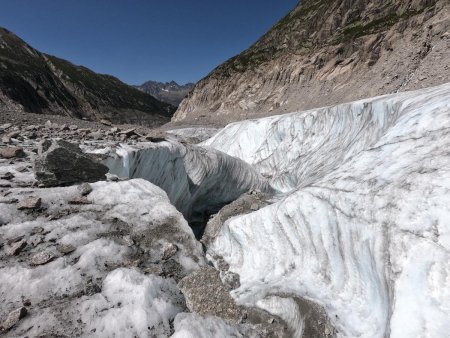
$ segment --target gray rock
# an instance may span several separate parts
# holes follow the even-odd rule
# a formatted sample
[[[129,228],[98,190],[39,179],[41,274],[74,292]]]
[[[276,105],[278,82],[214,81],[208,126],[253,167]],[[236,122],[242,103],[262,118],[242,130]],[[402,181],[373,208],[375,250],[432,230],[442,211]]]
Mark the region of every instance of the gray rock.
[[[165,260],[168,259],[174,255],[175,255],[178,250],[178,248],[175,244],[171,243],[164,243],[162,250],[163,253],[161,258]]]
[[[68,254],[76,250],[76,247],[70,244],[63,244],[61,243],[57,245],[57,249],[60,253],[64,254]]]
[[[0,179],[10,180],[15,177],[14,174],[11,173],[11,172],[7,172],[5,173],[0,175]]]
[[[5,143],[11,143],[11,139],[18,137],[21,134],[17,131],[14,131],[7,134],[2,137],[2,142]]]
[[[34,166],[35,175],[37,180],[41,186],[57,186],[88,182],[94,182],[105,179],[105,174],[109,171],[106,166],[96,161],[88,155],[83,153],[77,145],[61,140],[57,140],[49,141],[47,140],[41,143],[38,155],[35,161]]]
[[[187,306],[190,311],[202,315],[213,315],[235,323],[240,321],[243,313],[241,309],[235,302],[229,293],[229,289],[224,286],[219,276],[219,272],[212,267],[208,266],[192,273],[180,281],[178,285],[185,297]]]
[[[108,126],[112,126],[112,123],[109,121],[105,119],[101,119],[103,120],[100,120],[100,124],[101,123]]]
[[[82,196],[83,197],[77,197],[73,198],[68,201],[68,204],[73,205],[84,205],[91,204],[91,200],[90,202],[86,197]]]
[[[82,196],[86,196],[91,193],[93,189],[89,183],[84,183],[80,185],[79,185],[77,189],[79,189],[78,190]]]
[[[23,199],[17,204],[17,209],[20,210],[32,209],[36,209],[40,207],[42,202],[41,198],[37,197],[27,197]]]
[[[6,319],[0,326],[0,331],[4,331],[5,332],[9,330],[17,324],[20,320],[21,319],[27,315],[27,310],[24,306],[20,308],[15,310],[9,313],[8,317]]]
[[[53,252],[49,251],[43,251],[34,255],[31,259],[30,264],[33,265],[42,265],[47,263],[51,261],[56,258],[56,256]]]
[[[124,131],[119,132],[119,134],[125,137],[126,138],[130,137],[134,135],[136,135],[136,131],[135,133],[136,128],[130,128],[132,129],[128,129]]]
[[[9,248],[8,253],[10,256],[14,256],[19,254],[26,246],[27,244],[26,240],[22,240],[12,244]]]
[[[88,137],[93,139],[95,140],[99,140],[103,139],[103,135],[101,131],[94,131],[96,132],[92,132],[88,134]]]
[[[11,123],[8,123],[1,125],[0,128],[1,129],[5,130],[11,127],[12,125]]]
[[[22,148],[18,147],[6,147],[0,149],[0,157],[3,158],[9,159],[12,158],[18,158],[26,156]]]
[[[221,273],[222,279],[222,281],[226,287],[227,286],[230,290],[238,289],[236,288],[240,287],[240,277],[238,274],[229,271]]]

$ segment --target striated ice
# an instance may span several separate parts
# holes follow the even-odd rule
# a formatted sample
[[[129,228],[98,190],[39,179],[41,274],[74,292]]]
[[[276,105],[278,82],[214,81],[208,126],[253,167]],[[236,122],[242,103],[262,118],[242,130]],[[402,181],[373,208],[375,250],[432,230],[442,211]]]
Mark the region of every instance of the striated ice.
[[[271,180],[272,185],[284,194],[273,204],[248,214],[234,217],[226,221],[216,239],[206,251],[212,260],[221,257],[229,264],[231,271],[240,275],[240,287],[231,293],[240,304],[266,306],[260,302],[279,293],[309,300],[323,306],[340,337],[448,337],[450,325],[450,83],[438,87],[364,100],[338,106],[231,124],[202,144],[240,158],[253,165]],[[287,320],[291,313],[278,314]]]
[[[270,191],[271,189],[268,183],[252,166],[241,160],[218,151],[180,143],[173,140],[155,143],[146,143],[136,147],[122,146],[104,162],[110,168],[110,172],[120,177],[143,178],[162,188],[167,194],[170,200],[185,217],[190,222],[202,221],[209,214],[217,211],[225,204],[234,200],[247,191],[254,190]]]

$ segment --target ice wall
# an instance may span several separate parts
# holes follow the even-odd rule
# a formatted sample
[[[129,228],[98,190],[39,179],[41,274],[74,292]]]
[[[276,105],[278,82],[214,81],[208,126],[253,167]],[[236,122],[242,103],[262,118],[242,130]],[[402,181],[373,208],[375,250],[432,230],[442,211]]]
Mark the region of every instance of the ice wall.
[[[171,201],[190,223],[203,222],[206,215],[218,210],[222,206],[234,200],[243,193],[252,190],[272,191],[269,184],[252,166],[237,158],[227,155],[220,151],[179,143],[173,140],[156,143],[146,143],[138,147],[122,146],[104,163],[110,168],[110,172],[122,177],[137,178],[143,178],[155,184],[165,190]]]
[[[447,337],[450,329],[450,84],[413,92],[375,98],[317,110],[236,123],[225,128],[204,144],[245,160],[271,178],[272,184],[287,192],[280,201],[254,212],[229,219],[207,252],[212,261],[221,256],[229,265],[231,271],[240,275],[240,287],[231,293],[240,304],[253,305],[277,294],[288,294],[310,300],[324,307],[341,337]]]

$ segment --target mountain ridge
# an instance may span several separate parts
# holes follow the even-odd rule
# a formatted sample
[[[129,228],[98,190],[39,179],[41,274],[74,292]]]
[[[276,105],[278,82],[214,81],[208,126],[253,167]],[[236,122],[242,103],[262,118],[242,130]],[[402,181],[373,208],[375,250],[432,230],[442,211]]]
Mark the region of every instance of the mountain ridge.
[[[450,69],[447,65],[450,58],[450,4],[443,0],[407,0],[395,1],[339,0],[335,1],[319,0],[304,0],[248,49],[217,67],[196,85],[190,94],[180,105],[172,120],[178,123],[196,121],[219,121],[223,124],[239,120],[321,107],[399,91],[411,90],[450,82]]]
[[[167,122],[174,110],[173,106],[162,102],[122,82],[113,76],[96,73],[85,66],[77,66],[66,60],[40,52],[32,47],[12,32],[4,28],[0,28],[0,66],[2,70],[0,74],[0,108],[5,111],[15,111],[52,114],[95,120],[107,119],[116,123],[161,124]]]

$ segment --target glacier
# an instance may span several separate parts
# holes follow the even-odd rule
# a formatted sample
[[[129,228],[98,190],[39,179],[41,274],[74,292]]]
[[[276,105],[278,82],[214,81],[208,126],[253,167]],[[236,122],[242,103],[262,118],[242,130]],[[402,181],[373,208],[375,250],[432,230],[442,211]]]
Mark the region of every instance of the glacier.
[[[180,211],[197,233],[201,233],[204,221],[211,214],[218,211],[221,207],[231,202],[247,191],[256,190],[269,192],[273,190],[267,180],[261,174],[245,161],[216,150],[179,142],[172,139],[154,143],[150,142],[132,146],[121,145],[118,149],[114,149],[104,163],[109,167],[111,173],[120,177],[133,178],[142,178],[162,188],[168,195],[171,202]]]
[[[231,293],[239,305],[255,306],[279,296],[305,299],[323,306],[340,337],[447,337],[450,327],[450,83],[441,86],[405,93],[388,95],[325,108],[233,123],[199,145],[206,148],[218,150],[249,163],[266,178],[277,193],[275,202],[256,211],[226,219],[214,240],[207,248],[207,257],[220,269],[224,260],[230,271],[240,276],[240,286]],[[293,317],[288,310],[281,318]]]
[[[54,334],[106,337],[150,336],[197,337],[264,337],[262,325],[288,337],[448,337],[450,324],[450,84],[436,87],[367,99],[335,106],[233,123],[220,130],[209,128],[189,128],[168,132],[165,140],[132,144],[82,144],[83,149],[103,159],[110,169],[109,181],[93,183],[88,196],[81,196],[77,187],[36,188],[31,170],[22,171],[30,159],[14,163],[7,161],[0,162],[0,173],[12,172],[15,180],[0,182],[13,184],[0,198],[0,292],[4,306],[0,307],[0,319],[27,303],[29,314],[4,335],[8,337]],[[193,302],[180,286],[183,280],[208,265],[213,265],[238,306],[255,309],[268,315],[259,322],[244,318],[231,322],[211,314],[197,313],[188,307]],[[41,198],[42,204],[38,210],[19,210],[16,203],[28,197]],[[35,256],[50,253],[52,258],[43,264],[34,264]],[[26,150],[31,158],[35,144],[29,141]],[[26,243],[22,251],[10,254],[21,242]]]

